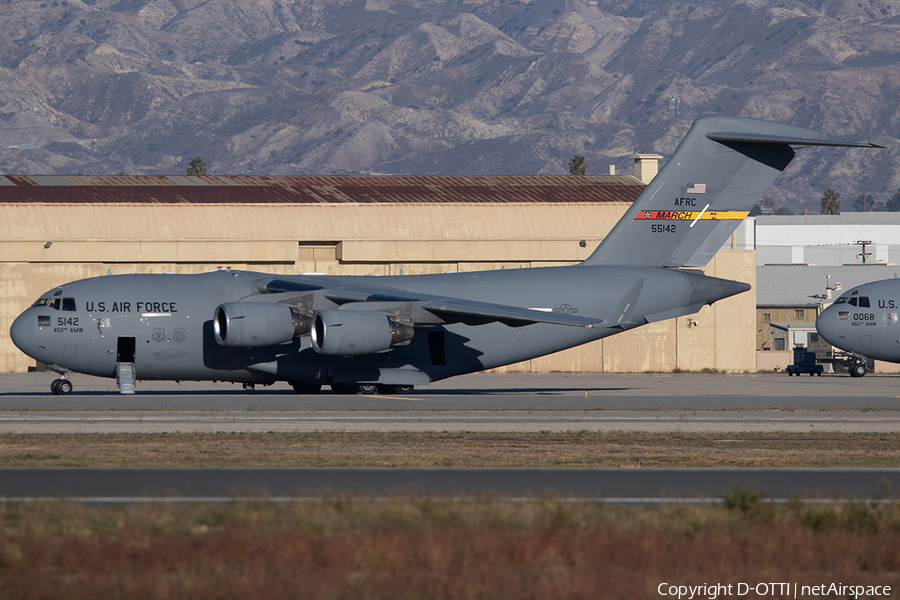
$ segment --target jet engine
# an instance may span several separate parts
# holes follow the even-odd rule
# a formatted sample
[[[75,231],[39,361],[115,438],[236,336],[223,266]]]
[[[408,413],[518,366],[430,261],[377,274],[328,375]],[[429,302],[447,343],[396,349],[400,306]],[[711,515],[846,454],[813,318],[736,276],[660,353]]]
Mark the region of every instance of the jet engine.
[[[233,302],[219,305],[215,310],[213,324],[216,340],[220,345],[232,347],[261,347],[287,342],[300,335],[309,331],[310,319],[299,314],[286,305],[274,303],[250,302]]]
[[[329,355],[354,356],[386,350],[395,345],[413,339],[414,327],[392,322],[386,314],[377,312],[335,310],[320,311],[314,316],[311,334],[312,346],[317,353]]]

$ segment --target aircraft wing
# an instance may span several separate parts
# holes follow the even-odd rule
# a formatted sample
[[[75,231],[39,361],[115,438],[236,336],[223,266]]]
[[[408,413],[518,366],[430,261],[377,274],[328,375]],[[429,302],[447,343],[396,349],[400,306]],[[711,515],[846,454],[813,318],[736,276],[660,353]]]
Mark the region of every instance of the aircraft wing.
[[[427,294],[371,285],[347,285],[342,281],[301,276],[297,279],[273,279],[262,282],[256,289],[262,293],[317,293],[333,304],[369,304],[374,311],[386,305],[407,305],[404,312],[413,316],[414,324],[436,324],[432,319],[414,318],[416,314],[422,315],[424,311],[446,323],[486,324],[493,322],[500,322],[512,327],[541,323],[590,328],[607,326],[604,320],[554,312],[550,309],[536,309]]]
[[[257,290],[261,293],[308,292],[322,289],[326,286],[311,277],[302,277],[297,280],[293,280],[273,279],[262,282],[257,286]]]
[[[532,309],[503,305],[448,298],[438,298],[423,302],[422,309],[452,322],[479,323],[499,322],[515,327],[538,323],[543,323],[591,328],[599,324],[599,320],[541,310]]]

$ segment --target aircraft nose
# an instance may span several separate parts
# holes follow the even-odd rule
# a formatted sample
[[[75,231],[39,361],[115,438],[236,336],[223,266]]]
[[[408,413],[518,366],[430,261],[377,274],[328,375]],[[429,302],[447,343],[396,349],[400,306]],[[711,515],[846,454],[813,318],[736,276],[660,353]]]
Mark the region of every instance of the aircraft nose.
[[[836,311],[829,307],[821,312],[816,320],[816,329],[819,335],[829,344],[836,345],[837,338],[836,327]]]
[[[13,342],[19,349],[27,354],[34,341],[34,316],[27,311],[17,317],[10,328],[10,336]]]

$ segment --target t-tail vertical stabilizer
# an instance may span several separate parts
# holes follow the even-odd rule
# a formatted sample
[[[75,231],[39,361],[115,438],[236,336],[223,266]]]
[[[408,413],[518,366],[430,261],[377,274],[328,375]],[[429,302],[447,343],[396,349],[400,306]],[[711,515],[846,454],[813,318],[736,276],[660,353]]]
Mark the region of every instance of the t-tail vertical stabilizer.
[[[874,144],[823,140],[818,132],[757,119],[712,116],[697,119],[671,157],[595,251],[582,265],[617,265],[659,267],[704,267],[793,158],[795,147],[818,145],[826,146],[881,147]]]

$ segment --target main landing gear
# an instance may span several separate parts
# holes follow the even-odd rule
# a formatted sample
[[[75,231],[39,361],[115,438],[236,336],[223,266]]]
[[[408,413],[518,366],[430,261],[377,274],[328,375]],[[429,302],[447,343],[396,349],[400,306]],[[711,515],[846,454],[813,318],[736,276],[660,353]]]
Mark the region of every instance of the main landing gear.
[[[401,395],[413,393],[414,385],[385,385],[370,383],[331,383],[330,386],[334,394],[341,395],[373,395],[377,394],[384,395]],[[322,384],[310,384],[299,382],[289,382],[293,389],[295,394],[302,395],[311,395],[318,394],[322,388]]]
[[[302,395],[311,395],[318,394],[322,386],[319,384],[309,384],[294,382],[291,383],[295,394]]]
[[[379,393],[388,395],[393,394],[400,395],[404,395],[409,394],[413,392],[414,386],[412,385],[389,385],[385,386],[378,386],[379,390]]]
[[[412,393],[414,386],[410,385],[384,385],[369,383],[360,383],[356,384],[350,383],[331,383],[332,392],[339,395],[354,395],[356,394],[369,395],[379,394],[384,395],[400,395]]]
[[[53,395],[69,395],[73,390],[73,386],[70,380],[63,378],[54,380],[51,384],[51,391]]]

